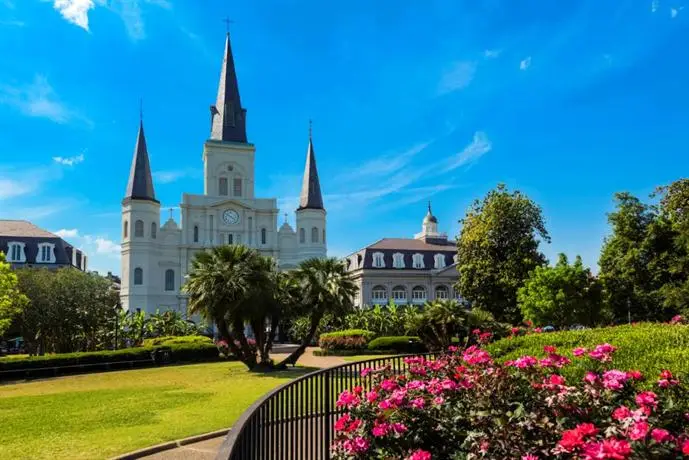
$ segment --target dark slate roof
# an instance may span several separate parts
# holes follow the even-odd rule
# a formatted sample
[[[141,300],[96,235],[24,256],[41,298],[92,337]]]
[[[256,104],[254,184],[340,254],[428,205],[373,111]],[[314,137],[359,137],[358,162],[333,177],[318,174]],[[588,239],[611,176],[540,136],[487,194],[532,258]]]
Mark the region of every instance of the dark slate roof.
[[[27,221],[9,220],[0,220],[0,252],[7,254],[9,249],[9,242],[19,242],[25,244],[26,264],[35,264],[38,256],[38,245],[41,243],[50,243],[55,245],[55,263],[51,264],[36,264],[39,266],[67,266],[72,265],[72,260],[73,252],[76,251],[76,265],[81,266],[82,252],[71,245],[58,236],[42,229]]]
[[[141,122],[139,129],[127,187],[124,201],[133,200],[146,200],[158,203],[158,199],[156,201],[147,148],[144,131],[143,122]]]
[[[393,269],[397,269],[393,267],[393,256],[396,252],[404,254],[405,269],[419,271],[428,270],[426,271],[435,270],[435,266],[434,255],[440,253],[445,255],[445,269],[454,263],[454,257],[457,252],[455,242],[443,239],[428,241],[414,239],[394,238],[385,238],[347,257],[351,261],[356,259],[356,269],[362,268],[361,261],[363,258],[363,269],[381,269],[385,270]],[[418,253],[422,254],[424,259],[424,269],[413,269],[413,255]],[[373,267],[373,253],[382,252],[384,259],[385,267]]]
[[[453,241],[445,239],[431,240],[426,240],[406,238],[384,238],[365,248],[366,249],[388,249],[393,250],[397,249],[401,250],[420,251],[433,251],[437,252],[448,251],[452,251],[456,252],[456,243]]]
[[[307,151],[307,155],[300,198],[300,204],[298,210],[307,209],[324,209],[321,191],[317,169],[314,149],[311,136],[309,136],[309,142]]]
[[[231,46],[229,32],[226,39],[224,56],[221,71],[216,104],[211,107],[212,124],[211,131],[211,140],[247,143],[246,126],[246,110],[242,108],[241,104],[236,72]]]

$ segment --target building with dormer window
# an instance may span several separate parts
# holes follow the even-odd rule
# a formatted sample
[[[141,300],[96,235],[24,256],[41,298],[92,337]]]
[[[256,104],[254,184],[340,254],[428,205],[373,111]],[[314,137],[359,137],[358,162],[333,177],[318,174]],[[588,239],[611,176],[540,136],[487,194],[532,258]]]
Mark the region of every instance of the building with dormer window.
[[[229,33],[226,40],[216,102],[210,109],[211,122],[210,135],[203,146],[204,194],[183,194],[180,206],[180,223],[170,219],[160,226],[160,202],[156,199],[143,124],[140,124],[126,192],[122,204],[122,241],[121,304],[126,310],[140,309],[148,313],[173,309],[186,313],[186,298],[180,293],[195,254],[208,248],[224,244],[243,244],[275,259],[281,269],[291,269],[305,259],[326,256],[326,212],[323,204],[312,136],[310,130],[299,206],[296,210],[296,229],[285,222],[278,230],[277,198],[258,198],[254,194],[256,146],[247,139],[246,124],[247,112],[241,101]]]
[[[427,215],[423,218],[422,231],[413,238],[384,238],[346,257],[345,262],[348,270],[354,278],[360,290],[355,302],[359,307],[386,304],[391,301],[399,305],[413,304],[418,305],[437,299],[461,298],[454,288],[458,277],[455,260],[457,252],[456,242],[448,239],[446,234],[438,232],[438,219],[433,215],[429,202]]]

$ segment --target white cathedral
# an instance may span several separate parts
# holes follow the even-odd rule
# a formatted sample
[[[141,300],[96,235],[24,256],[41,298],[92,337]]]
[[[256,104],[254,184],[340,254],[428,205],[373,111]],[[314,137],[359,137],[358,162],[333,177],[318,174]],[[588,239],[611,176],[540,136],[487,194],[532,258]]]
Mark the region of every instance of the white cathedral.
[[[125,196],[122,202],[121,303],[125,310],[139,310],[150,313],[172,309],[186,313],[186,299],[180,290],[195,254],[208,248],[223,244],[243,244],[274,258],[280,269],[291,269],[304,259],[326,256],[326,216],[320,188],[313,145],[310,132],[299,207],[296,211],[296,231],[286,222],[278,229],[277,198],[259,198],[254,195],[255,173],[254,168],[255,146],[246,140],[246,111],[241,104],[229,33],[226,42],[216,103],[211,108],[211,131],[203,149],[204,175],[204,194],[182,194],[179,226],[171,217],[160,227],[160,203],[155,196],[143,125],[140,125]]]

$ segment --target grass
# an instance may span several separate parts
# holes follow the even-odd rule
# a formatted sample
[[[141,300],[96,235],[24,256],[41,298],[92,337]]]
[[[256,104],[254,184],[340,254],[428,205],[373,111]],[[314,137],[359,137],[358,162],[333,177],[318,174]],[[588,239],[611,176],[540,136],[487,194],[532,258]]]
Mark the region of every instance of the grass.
[[[511,360],[523,355],[544,356],[543,345],[555,345],[561,353],[571,357],[571,350],[576,347],[593,348],[596,344],[609,343],[619,348],[613,356],[613,366],[622,370],[639,370],[649,377],[647,384],[652,384],[661,370],[668,369],[675,373],[689,375],[689,326],[652,323],[642,323],[634,325],[628,325],[585,330],[535,334],[509,339],[503,339],[487,346],[488,351],[500,361]],[[589,359],[577,359],[566,369],[565,373],[580,379],[591,363]]]
[[[106,458],[162,442],[229,427],[252,402],[271,389],[304,373],[306,368],[268,374],[252,374],[240,363],[221,362],[91,374],[0,386],[0,459],[97,459]]]

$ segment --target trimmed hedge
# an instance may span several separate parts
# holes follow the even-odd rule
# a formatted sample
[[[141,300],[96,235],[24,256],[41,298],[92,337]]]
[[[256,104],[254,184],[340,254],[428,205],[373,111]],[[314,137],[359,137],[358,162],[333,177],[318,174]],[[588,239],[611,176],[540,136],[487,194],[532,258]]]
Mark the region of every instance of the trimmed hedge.
[[[369,351],[392,351],[398,353],[421,353],[426,351],[426,348],[419,337],[411,336],[389,336],[385,337],[379,337],[369,342],[367,347]]]
[[[369,342],[375,335],[373,332],[360,329],[351,329],[349,330],[345,330],[321,334],[319,340],[319,347],[324,350],[364,350]]]
[[[322,357],[327,356],[359,356],[378,355],[385,356],[395,354],[395,352],[391,350],[372,350],[374,351],[363,349],[365,350],[346,350],[340,349],[326,350],[318,349],[313,351],[313,355]]]
[[[159,346],[140,347],[109,351],[84,352],[37,356],[20,359],[12,359],[0,358],[0,371],[15,371],[89,364],[99,364],[151,360],[152,353],[160,349],[170,349],[169,363],[186,362],[200,362],[220,359],[217,347],[212,344],[187,343],[189,344],[177,344],[165,347]]]
[[[194,336],[163,336],[155,338],[144,339],[143,345],[144,347],[155,346],[167,346],[179,344],[187,344],[191,343],[204,344],[212,344],[213,342],[211,338],[201,335]]]

